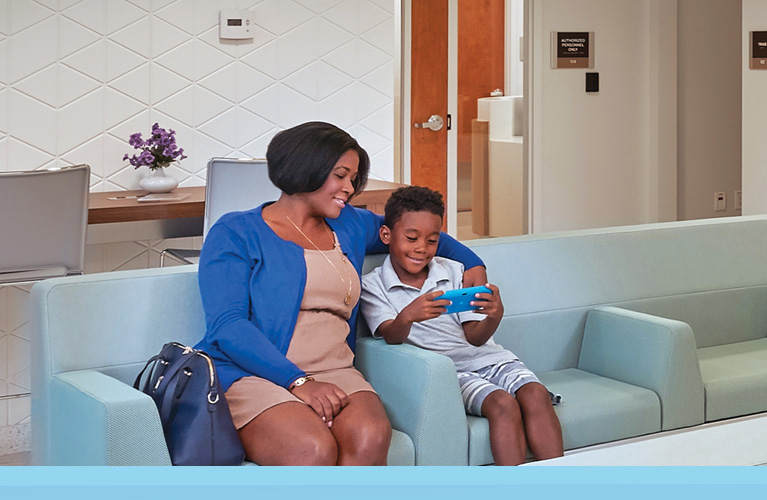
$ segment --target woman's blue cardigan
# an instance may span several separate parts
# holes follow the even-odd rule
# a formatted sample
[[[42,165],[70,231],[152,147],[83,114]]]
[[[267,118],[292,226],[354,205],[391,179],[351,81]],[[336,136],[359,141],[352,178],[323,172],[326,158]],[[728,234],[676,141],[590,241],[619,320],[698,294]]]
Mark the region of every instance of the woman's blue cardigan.
[[[286,388],[297,378],[306,374],[285,357],[297,321],[306,281],[306,271],[303,248],[278,236],[264,221],[260,212],[265,204],[249,211],[231,213],[221,217],[208,233],[202,248],[199,267],[199,283],[207,327],[206,336],[194,347],[206,351],[215,361],[218,375],[224,392],[240,377],[256,375]],[[369,211],[346,205],[337,219],[325,219],[337,235],[341,248],[360,275],[365,254],[388,252],[387,246],[380,241],[379,230],[384,218]],[[443,232],[440,238],[438,255],[462,262],[467,269],[484,263],[472,251]],[[358,305],[349,319],[350,331],[347,341],[353,350],[355,345]]]

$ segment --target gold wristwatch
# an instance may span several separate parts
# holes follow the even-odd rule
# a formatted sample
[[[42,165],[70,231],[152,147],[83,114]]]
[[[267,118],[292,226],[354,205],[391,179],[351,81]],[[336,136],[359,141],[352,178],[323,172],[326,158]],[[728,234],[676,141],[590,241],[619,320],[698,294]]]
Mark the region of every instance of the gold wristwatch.
[[[314,379],[313,377],[309,376],[302,376],[297,379],[289,386],[288,390],[291,391],[297,387],[298,387],[304,384],[309,381],[313,381]]]

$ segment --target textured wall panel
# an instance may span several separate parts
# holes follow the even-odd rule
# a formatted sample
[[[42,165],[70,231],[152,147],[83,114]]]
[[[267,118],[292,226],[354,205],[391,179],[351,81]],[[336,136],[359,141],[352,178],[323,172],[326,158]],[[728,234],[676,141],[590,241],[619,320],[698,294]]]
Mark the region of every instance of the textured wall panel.
[[[270,138],[280,130],[308,120],[327,120],[351,132],[371,154],[373,177],[393,180],[393,98],[394,0],[78,0],[15,0],[0,2],[0,170],[27,170],[88,163],[92,168],[91,191],[136,189],[145,169],[136,170],[121,160],[123,155],[135,151],[126,143],[129,135],[140,130],[146,137],[153,122],[177,131],[177,141],[190,157],[167,171],[185,186],[204,185],[206,161],[212,156],[263,157]],[[0,287],[0,395],[29,390],[29,345],[23,313],[28,295],[26,287]],[[178,241],[148,241],[86,247],[86,273],[158,266],[159,253],[166,246],[200,248],[200,237]],[[245,8],[255,12],[256,27],[253,41],[223,41],[218,38],[218,17],[220,8]],[[29,421],[28,399],[0,402],[0,426],[15,426]]]

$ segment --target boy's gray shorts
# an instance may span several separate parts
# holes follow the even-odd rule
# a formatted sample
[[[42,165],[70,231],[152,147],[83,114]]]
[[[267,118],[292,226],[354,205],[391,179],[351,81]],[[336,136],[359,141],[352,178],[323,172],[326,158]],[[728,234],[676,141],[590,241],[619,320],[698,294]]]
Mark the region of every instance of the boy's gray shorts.
[[[519,388],[528,383],[534,382],[541,383],[533,372],[528,369],[520,359],[493,365],[471,372],[458,372],[458,380],[465,409],[470,415],[482,416],[481,409],[485,398],[491,393],[500,389],[514,395]],[[559,403],[561,396],[550,393],[554,404]]]

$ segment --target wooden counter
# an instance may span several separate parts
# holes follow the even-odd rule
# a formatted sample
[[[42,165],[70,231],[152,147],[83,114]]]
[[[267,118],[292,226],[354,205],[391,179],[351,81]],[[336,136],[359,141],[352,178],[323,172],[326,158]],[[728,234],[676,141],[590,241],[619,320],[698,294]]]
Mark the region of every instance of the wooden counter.
[[[148,193],[140,190],[89,193],[88,224],[97,224],[169,219],[189,217],[200,217],[204,216],[205,198],[205,186],[201,187],[183,187],[175,189],[173,193],[189,193],[188,197],[180,201],[164,202],[141,203],[135,198],[128,197],[144,195]]]
[[[189,218],[203,218],[205,209],[205,186],[198,187],[185,187],[177,188],[174,193],[190,194],[180,201],[141,203],[131,197],[147,194],[140,190],[134,191],[90,192],[88,221],[89,225],[102,224]],[[370,179],[365,191],[360,194],[352,200],[352,205],[357,207],[366,208],[376,213],[383,214],[384,205],[392,192],[403,184]]]

